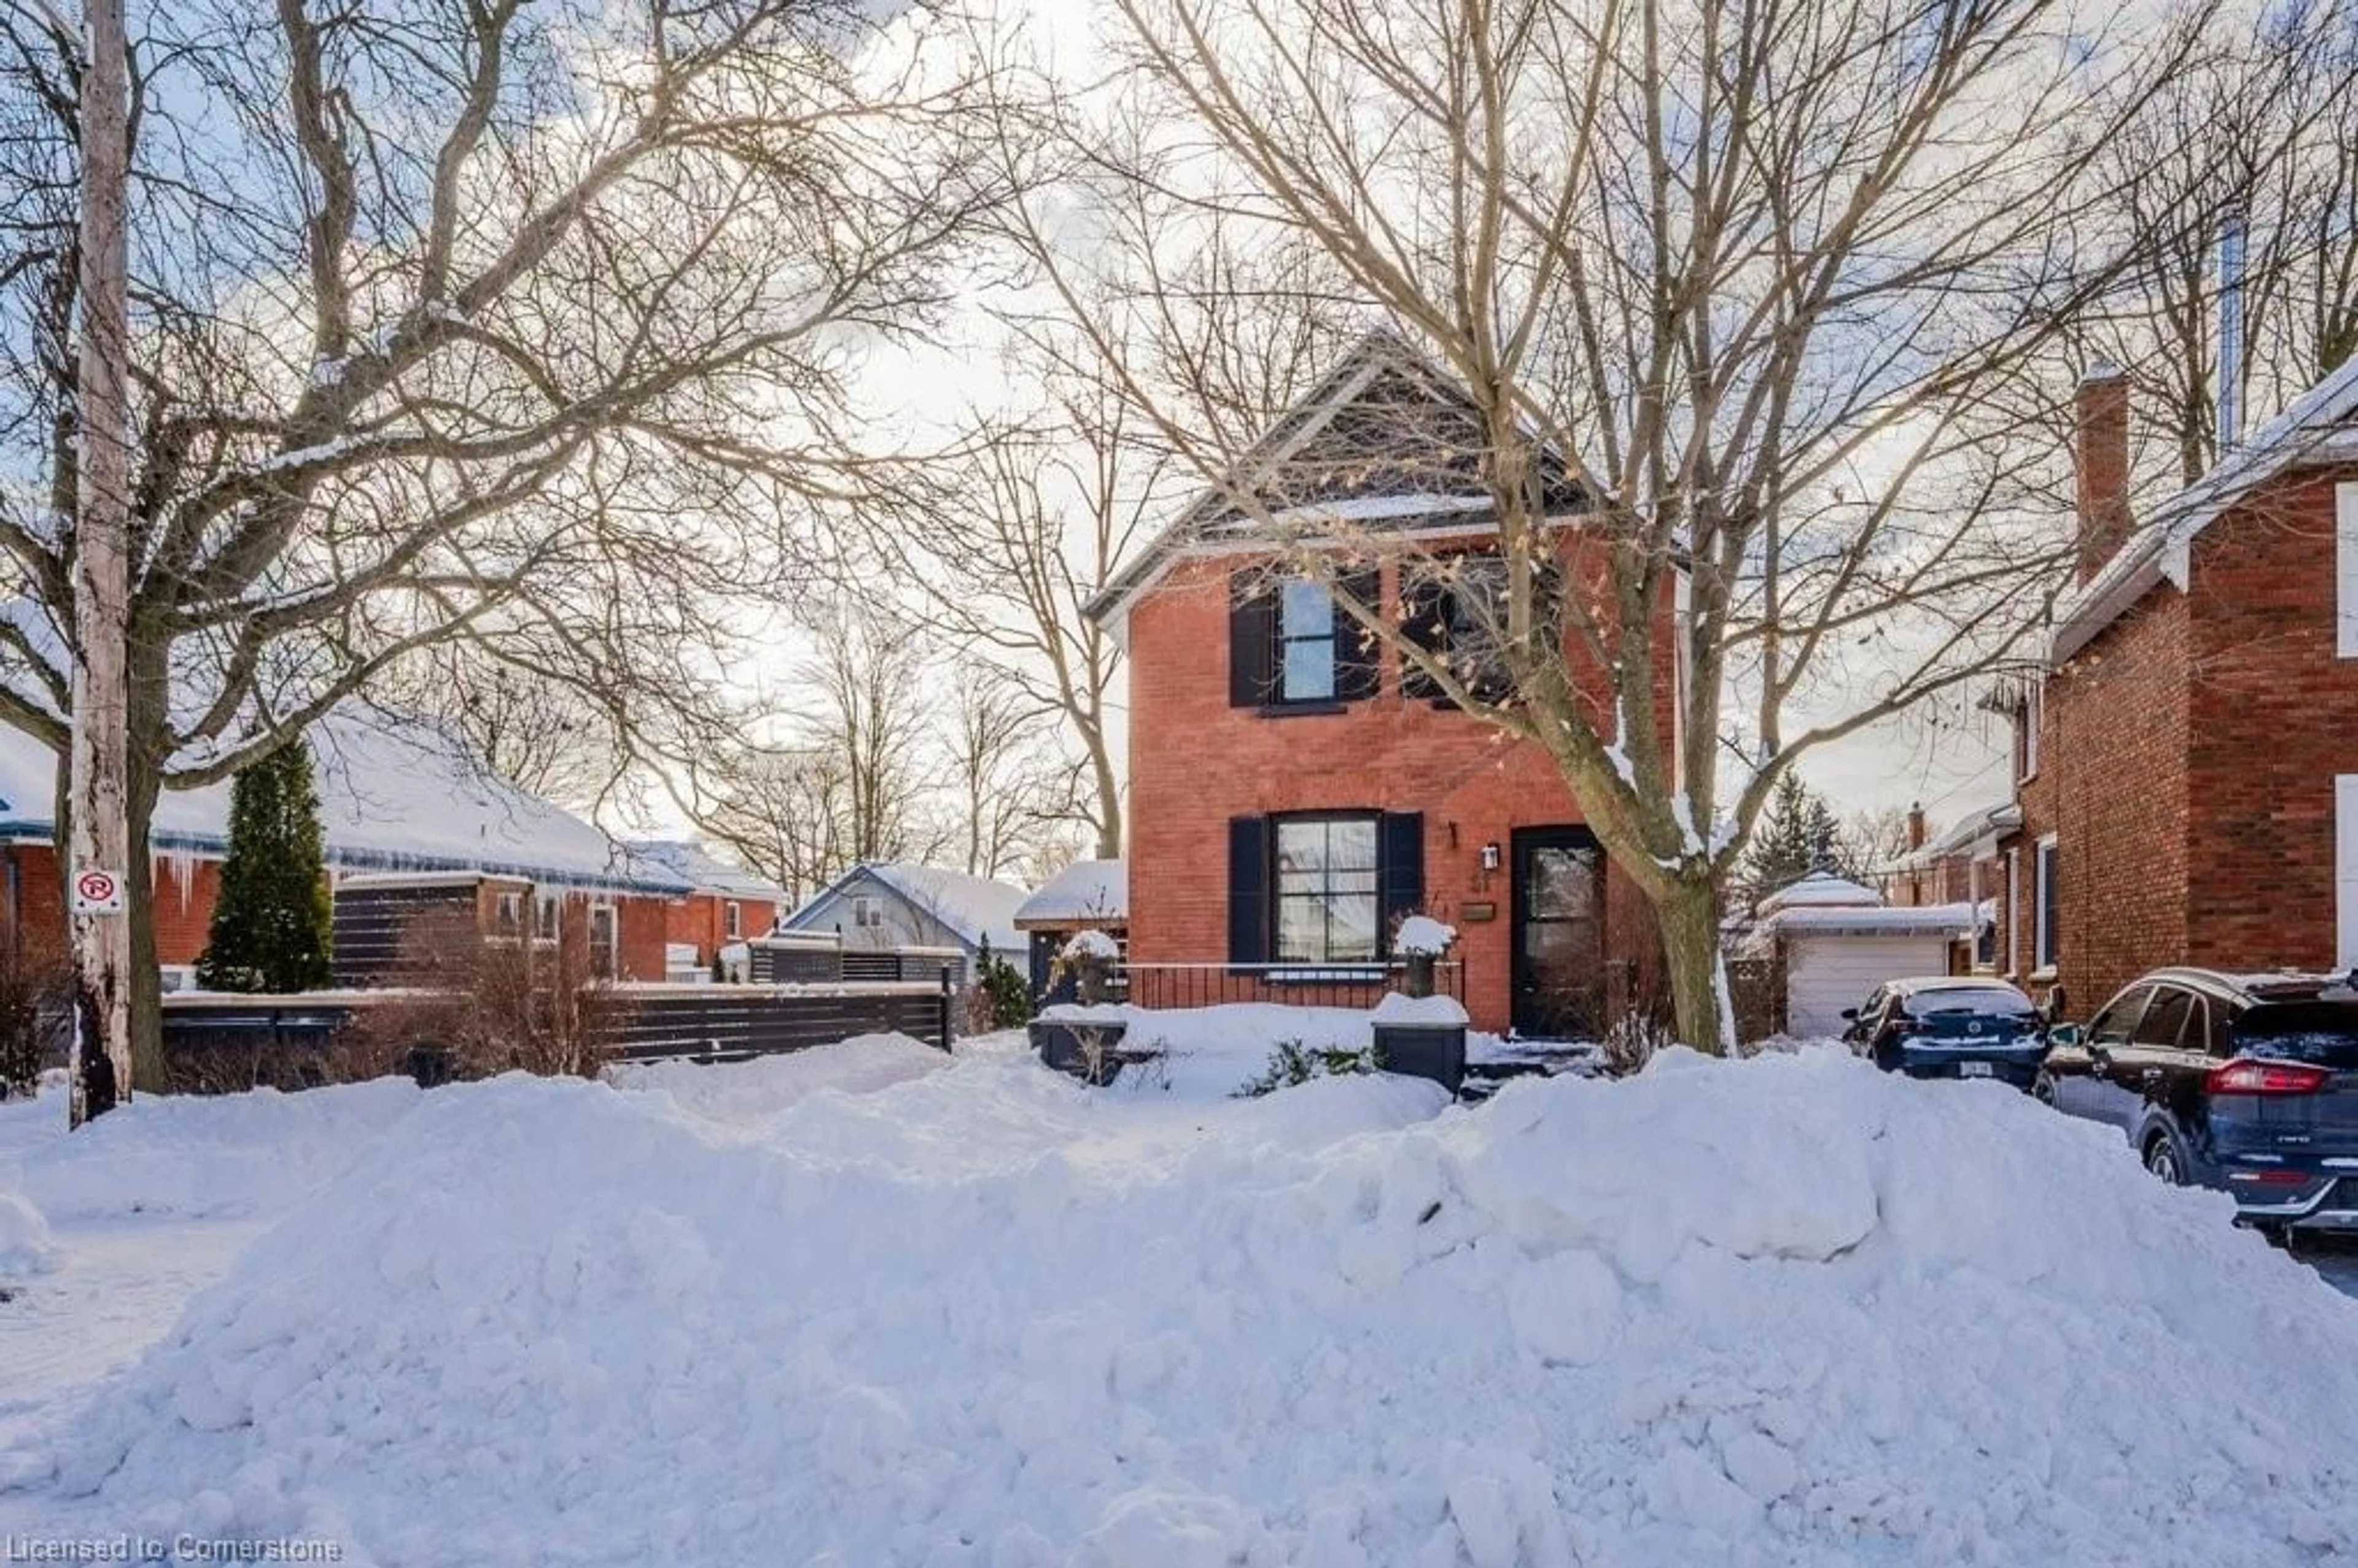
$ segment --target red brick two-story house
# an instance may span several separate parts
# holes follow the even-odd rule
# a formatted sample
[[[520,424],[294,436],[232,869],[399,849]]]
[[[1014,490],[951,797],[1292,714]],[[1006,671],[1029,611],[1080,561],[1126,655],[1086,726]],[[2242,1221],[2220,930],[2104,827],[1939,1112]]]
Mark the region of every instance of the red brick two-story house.
[[[1497,532],[1479,471],[1480,426],[1464,395],[1393,339],[1373,336],[1104,589],[1090,608],[1127,645],[1130,686],[1129,957],[1134,997],[1152,996],[1158,966],[1226,965],[1225,996],[1301,997],[1296,982],[1368,979],[1373,1000],[1401,918],[1426,912],[1456,927],[1464,1000],[1476,1028],[1552,1037],[1593,1029],[1644,995],[1659,968],[1659,941],[1648,905],[1600,848],[1562,775],[1542,752],[1455,708],[1335,600],[1347,592],[1455,661],[1476,635],[1461,599],[1497,580],[1480,564]],[[1560,477],[1548,489],[1566,580],[1577,582],[1599,546],[1580,529],[1581,495]],[[1287,575],[1305,548],[1332,553],[1333,574]],[[1229,502],[1239,493],[1257,499],[1250,519]]]
[[[2016,703],[2018,830],[2004,847],[2011,954],[2034,991],[2061,984],[2070,1011],[2085,1014],[2145,969],[2173,962],[2233,968],[2346,967],[2358,958],[2358,730],[2348,719],[2358,708],[2358,362],[2335,372],[2196,483],[2136,521],[2128,509],[2129,434],[2126,383],[2103,373],[2082,384],[2077,405],[2079,590],[2059,617],[2045,674]]]

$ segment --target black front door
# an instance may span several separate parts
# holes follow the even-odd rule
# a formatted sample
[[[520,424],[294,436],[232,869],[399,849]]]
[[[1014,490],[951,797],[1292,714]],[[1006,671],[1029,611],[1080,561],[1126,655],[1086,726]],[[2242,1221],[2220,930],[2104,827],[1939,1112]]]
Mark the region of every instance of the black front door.
[[[1592,832],[1582,827],[1517,828],[1511,835],[1512,1027],[1519,1035],[1547,1039],[1592,1038],[1601,1026],[1604,1002],[1603,922],[1605,856]]]

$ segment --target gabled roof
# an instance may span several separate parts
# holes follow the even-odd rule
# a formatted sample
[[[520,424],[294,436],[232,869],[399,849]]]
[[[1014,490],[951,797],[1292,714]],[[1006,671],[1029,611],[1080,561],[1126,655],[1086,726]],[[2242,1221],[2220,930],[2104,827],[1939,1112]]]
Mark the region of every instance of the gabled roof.
[[[1239,549],[1317,539],[1329,533],[1407,535],[1440,529],[1465,531],[1481,526],[1494,512],[1481,467],[1486,440],[1480,412],[1460,384],[1390,330],[1367,333],[1314,388],[1241,456],[1218,482],[1208,485],[1139,553],[1113,575],[1085,608],[1091,618],[1113,622],[1183,554],[1202,549]],[[1569,512],[1585,508],[1585,497],[1552,452],[1543,460],[1550,508]],[[1234,499],[1240,492],[1256,499],[1255,511],[1239,510]]]
[[[1012,919],[1020,929],[1114,925],[1127,923],[1127,862],[1119,859],[1076,860],[1064,868],[1021,904]]]
[[[1985,840],[1992,840],[2020,827],[2021,817],[2019,805],[2008,799],[1973,811],[1916,849],[1898,855],[1878,869],[1885,871],[1901,871],[1935,864],[1947,857],[1973,849]]]
[[[873,881],[939,922],[969,946],[979,946],[987,936],[996,955],[1022,952],[1026,945],[1014,922],[1015,912],[1028,896],[1026,890],[1003,882],[955,871],[911,863],[864,862],[843,873],[780,924],[787,930],[804,929],[803,922],[823,904],[863,881]]]
[[[2185,589],[2192,541],[2214,520],[2264,483],[2305,462],[2358,460],[2358,358],[2354,358],[2327,376],[2229,454],[2199,481],[2169,499],[2147,520],[2066,608],[2055,630],[2049,654],[2051,665],[2066,661],[2164,579]]]
[[[456,739],[430,725],[371,710],[331,713],[309,730],[329,866],[343,871],[416,872],[479,871],[569,885],[670,894],[688,892],[687,879],[590,824],[494,776]],[[53,835],[57,757],[47,746],[14,729],[0,727],[0,836],[47,840]],[[153,815],[151,850],[216,857],[226,852],[232,783],[225,781],[199,789],[164,792]]]

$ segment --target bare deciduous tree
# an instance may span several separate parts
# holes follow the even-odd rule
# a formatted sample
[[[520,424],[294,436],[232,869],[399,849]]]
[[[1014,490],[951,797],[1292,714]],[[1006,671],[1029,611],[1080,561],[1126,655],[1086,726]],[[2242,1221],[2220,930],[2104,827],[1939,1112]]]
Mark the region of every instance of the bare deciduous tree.
[[[2143,33],[2049,0],[1685,3],[1460,0],[1434,6],[1344,0],[1117,0],[1139,95],[1118,116],[1152,128],[1143,143],[1096,140],[1108,212],[1083,257],[1034,224],[1036,250],[1125,392],[1216,496],[1199,515],[1288,554],[1287,568],[1333,583],[1345,555],[1431,557],[1413,538],[1325,516],[1311,550],[1268,472],[1239,472],[1189,344],[1223,342],[1218,319],[1271,303],[1176,287],[1169,261],[1221,220],[1227,243],[1293,261],[1305,309],[1352,303],[1399,343],[1403,372],[1464,398],[1452,466],[1415,491],[1478,483],[1496,569],[1471,600],[1504,687],[1493,687],[1356,598],[1344,608],[1459,707],[1547,751],[1606,848],[1657,912],[1680,1038],[1717,1050],[1732,1038],[1717,934],[1719,891],[1773,784],[1798,757],[2020,656],[2064,556],[2063,529],[2014,507],[2050,491],[2059,453],[2014,406],[2043,407],[2057,391],[2061,328],[2128,263],[2067,254],[2069,238],[2097,194],[2093,168],[2150,92],[2205,40],[2205,13]],[[1130,276],[1153,358],[1096,324],[1094,265]]]
[[[989,879],[1022,870],[1043,825],[1072,817],[1078,779],[1057,752],[1050,715],[1024,689],[992,667],[965,669],[957,683],[958,698],[950,727],[947,769],[957,808],[965,871]]]
[[[609,692],[621,662],[668,648],[685,674],[711,683],[727,656],[697,649],[732,626],[705,598],[778,600],[809,569],[808,518],[878,481],[838,434],[848,348],[863,334],[914,330],[949,287],[935,273],[975,217],[1001,199],[1009,161],[972,113],[996,84],[875,34],[856,6],[833,0],[510,4],[383,11],[288,0],[262,10],[200,0],[152,9],[133,50],[131,254],[135,353],[128,676],[129,841],[143,843],[158,792],[222,779],[414,651],[494,622],[532,624],[572,658],[578,691]],[[22,597],[0,622],[0,719],[62,751],[73,712],[67,678],[75,615],[75,41],[48,6],[0,10],[0,541]],[[156,984],[150,888],[132,877],[132,972],[143,1062],[153,1062]]]

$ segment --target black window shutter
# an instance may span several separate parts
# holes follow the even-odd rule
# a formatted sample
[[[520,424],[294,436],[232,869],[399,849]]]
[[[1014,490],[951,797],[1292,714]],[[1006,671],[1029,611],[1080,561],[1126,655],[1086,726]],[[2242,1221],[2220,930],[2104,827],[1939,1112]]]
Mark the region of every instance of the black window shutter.
[[[1269,961],[1269,932],[1270,825],[1267,817],[1237,816],[1229,820],[1228,869],[1228,963],[1252,966]]]
[[[1270,701],[1274,678],[1273,657],[1276,631],[1276,609],[1266,571],[1258,568],[1232,574],[1229,579],[1230,598],[1229,635],[1230,689],[1230,706],[1260,708]]]
[[[1436,655],[1446,652],[1446,621],[1448,596],[1445,586],[1427,572],[1412,574],[1403,568],[1402,603],[1402,633],[1408,643]],[[1413,698],[1439,698],[1443,694],[1438,682],[1403,655],[1401,687],[1403,696]]]
[[[1379,870],[1384,930],[1388,935],[1403,916],[1420,910],[1423,902],[1423,813],[1385,813],[1381,819]]]
[[[1372,611],[1380,611],[1380,569],[1371,566],[1341,574],[1334,588],[1333,622],[1336,663],[1336,697],[1343,702],[1368,698],[1378,695],[1380,675],[1379,635],[1344,607],[1345,597]]]

